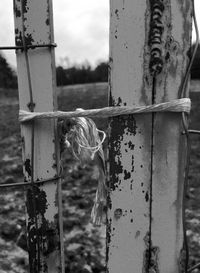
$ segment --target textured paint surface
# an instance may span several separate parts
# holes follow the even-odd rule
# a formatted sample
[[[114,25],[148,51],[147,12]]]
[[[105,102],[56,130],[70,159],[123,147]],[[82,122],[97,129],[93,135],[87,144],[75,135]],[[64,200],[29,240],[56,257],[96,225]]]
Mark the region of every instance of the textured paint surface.
[[[61,200],[61,190],[59,181],[53,181],[46,184],[36,185],[29,187],[26,193],[27,227],[28,239],[30,272],[33,273],[45,272],[52,273],[64,272],[63,248],[62,227]],[[57,177],[59,174],[58,156],[59,150],[56,132],[56,123],[53,121],[36,121],[34,125],[34,170],[32,170],[32,160],[31,153],[32,125],[31,123],[21,126],[21,132],[23,140],[23,149],[24,171],[25,181],[30,182],[32,174],[35,181]],[[22,1],[22,7],[20,1],[14,0],[15,30],[16,45],[23,46],[23,29],[24,27],[25,40],[26,44],[48,44],[53,42],[53,33],[52,10],[51,1],[30,0]],[[34,111],[54,111],[56,106],[55,93],[55,74],[54,53],[53,49],[45,48],[28,49],[28,55],[31,78],[31,84],[33,93]],[[20,108],[24,110],[29,110],[30,98],[27,68],[24,50],[17,50],[17,57],[18,79],[19,90]]]
[[[108,199],[109,205],[107,224],[107,271],[111,273],[126,272],[142,272],[143,264],[143,257],[147,247],[144,240],[149,230],[149,203],[150,169],[151,133],[151,115],[138,115],[134,117],[130,115],[113,118],[110,122],[109,157],[109,176],[110,194]],[[110,105],[116,106],[125,105],[143,105],[151,103],[151,85],[147,86],[145,91],[143,87],[143,61],[145,37],[145,23],[146,1],[127,1],[115,0],[111,1],[110,36],[110,66],[111,70],[110,81]]]
[[[162,114],[154,114],[117,117],[110,120],[109,155],[109,181],[110,193],[108,197],[107,238],[107,251],[106,256],[107,272],[112,273],[148,273],[169,273],[180,272],[180,258],[183,252],[182,207],[183,182],[185,158],[185,139],[182,133],[181,114],[166,113]],[[191,1],[149,0],[145,1],[119,0],[111,0],[110,13],[110,105],[114,106],[125,105],[146,105],[154,103],[164,102],[179,98],[181,83],[184,78],[188,62],[188,54],[191,38]]]
[[[154,139],[153,175],[152,179],[153,183],[152,188],[152,231],[151,238],[153,246],[161,246],[159,254],[159,272],[164,272],[168,273],[175,272],[181,272],[181,260],[183,245],[182,207],[182,202],[184,179],[184,171],[186,151],[185,138],[182,134],[183,129],[181,115],[170,113],[164,114],[155,114]],[[163,49],[163,57],[168,54],[168,58],[163,67],[163,73],[158,76],[156,82],[156,92],[155,101],[156,103],[173,100],[179,98],[182,84],[189,60],[188,57],[188,52],[190,48],[191,41],[192,21],[191,15],[192,9],[192,5],[191,1],[177,1],[166,1],[165,9],[163,17],[165,28],[163,35],[163,41],[166,45]],[[186,95],[188,97],[188,88]]]

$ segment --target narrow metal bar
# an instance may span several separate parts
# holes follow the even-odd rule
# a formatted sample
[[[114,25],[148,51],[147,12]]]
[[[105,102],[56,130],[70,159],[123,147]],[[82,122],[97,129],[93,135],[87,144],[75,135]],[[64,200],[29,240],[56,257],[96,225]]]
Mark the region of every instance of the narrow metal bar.
[[[137,272],[179,272],[184,270],[185,255],[182,220],[182,209],[183,183],[185,171],[186,155],[186,144],[185,139],[180,133],[182,129],[182,116],[175,113],[155,113],[152,121],[149,115],[145,115],[117,117],[110,119],[109,129],[109,186],[107,228],[107,253],[106,260],[107,272],[112,273],[124,272],[128,273]],[[191,1],[185,0],[185,6],[178,0],[170,1],[152,0],[148,1],[130,0],[123,1],[119,0],[111,0],[110,25],[110,105],[114,106],[133,105],[137,104],[142,105],[151,104],[153,98],[155,104],[168,100],[172,101],[178,97],[186,71],[188,62],[187,53],[190,47],[191,30],[191,12],[192,8]],[[186,97],[189,92],[187,83],[186,85]],[[156,75],[156,83],[152,81]]]
[[[15,29],[15,37],[17,45],[21,46],[23,42],[23,35],[27,39],[23,48],[14,48],[23,50],[16,50],[17,60],[18,76],[19,96],[20,108],[28,110],[34,107],[35,111],[56,111],[55,62],[53,32],[52,9],[51,0],[39,1],[41,0],[23,1],[14,0]],[[59,180],[56,184],[54,181],[47,184],[41,182],[40,185],[32,183],[32,188],[28,187],[26,193],[26,206],[27,204],[26,216],[28,248],[29,252],[29,269],[30,273],[64,273],[64,257],[62,225],[62,207],[61,184]],[[27,124],[21,126],[21,134],[24,140],[23,145],[23,157],[24,175],[28,183],[34,182],[38,177],[44,180],[54,177],[58,177],[60,173],[59,162],[59,140],[57,134],[57,121],[35,121],[34,132],[34,161],[32,148],[33,146],[31,125]],[[28,53],[28,60],[30,68],[30,73],[33,92],[31,100],[29,91],[30,89],[29,80],[27,76],[27,68],[26,53]],[[26,52],[28,48],[34,48],[37,47],[44,47],[44,50],[30,50]],[[35,222],[35,214],[34,203],[39,204],[36,208],[36,216],[39,221]],[[32,182],[32,177],[36,177]],[[50,50],[47,46],[46,45],[50,46]]]
[[[187,270],[187,273],[189,273],[193,271],[198,268],[200,268],[200,262],[198,263]]]
[[[61,177],[59,176],[57,177],[56,177],[49,179],[45,179],[32,182],[34,183],[30,182],[22,182],[18,183],[2,184],[1,183],[0,188],[13,187],[20,187],[29,186],[33,184],[42,184],[50,182],[59,180]]]
[[[54,47],[54,48],[58,46],[57,45],[56,43],[53,43],[49,44],[44,44],[30,45],[26,45],[26,49],[32,49],[39,48]],[[21,49],[21,50],[25,49],[24,46],[0,46],[0,50],[17,50]]]

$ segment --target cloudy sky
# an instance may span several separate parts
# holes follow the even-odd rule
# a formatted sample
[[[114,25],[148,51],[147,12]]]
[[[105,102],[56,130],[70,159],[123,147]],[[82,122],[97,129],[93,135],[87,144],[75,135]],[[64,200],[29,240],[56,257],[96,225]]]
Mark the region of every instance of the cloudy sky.
[[[109,24],[109,0],[53,0],[54,12],[54,22],[55,40],[58,46],[56,49],[56,60],[57,64],[67,65],[67,59],[64,57],[68,57],[71,64],[84,62],[87,59],[93,66],[100,60],[107,60],[108,56],[108,46]],[[0,24],[1,28],[0,33],[0,45],[14,45],[14,26],[12,10],[12,0],[0,0]],[[10,52],[6,51],[5,54],[10,64],[15,67],[16,66],[15,55],[14,51]],[[195,0],[196,10],[198,23],[200,29],[200,0]]]

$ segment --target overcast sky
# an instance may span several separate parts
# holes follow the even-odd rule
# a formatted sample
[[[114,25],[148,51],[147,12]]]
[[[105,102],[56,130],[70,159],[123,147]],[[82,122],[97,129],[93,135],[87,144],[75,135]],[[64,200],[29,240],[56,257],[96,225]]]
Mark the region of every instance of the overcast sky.
[[[109,0],[53,0],[54,14],[54,21],[55,41],[58,46],[56,49],[56,60],[57,64],[67,65],[64,59],[68,57],[71,63],[81,63],[87,60],[94,66],[99,60],[108,60],[108,46],[109,24]],[[0,45],[14,45],[14,26],[12,8],[12,0],[0,0]],[[16,66],[15,53],[14,51],[6,51],[5,54],[9,63],[15,67]],[[198,24],[200,29],[200,0],[195,0],[196,9]]]

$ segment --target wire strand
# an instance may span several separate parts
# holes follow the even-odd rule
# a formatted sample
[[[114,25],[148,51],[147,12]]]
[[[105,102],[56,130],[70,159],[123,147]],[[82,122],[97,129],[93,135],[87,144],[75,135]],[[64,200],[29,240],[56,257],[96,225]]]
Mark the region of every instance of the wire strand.
[[[190,272],[192,272],[190,268],[188,272],[189,254],[189,249],[187,237],[186,220],[185,209],[186,211],[186,194],[188,186],[188,176],[189,172],[190,156],[191,145],[188,127],[188,120],[186,116],[186,113],[182,113],[182,122],[184,131],[186,138],[187,151],[186,152],[186,160],[185,173],[183,190],[182,211],[183,232],[184,239],[185,253],[186,251],[185,260],[185,273]],[[188,82],[193,62],[198,48],[199,38],[199,34],[195,11],[194,0],[192,0],[192,7],[193,19],[195,28],[196,36],[196,40],[194,50],[188,66],[187,69],[186,73],[181,89],[180,98],[182,98],[186,96],[186,89]]]

